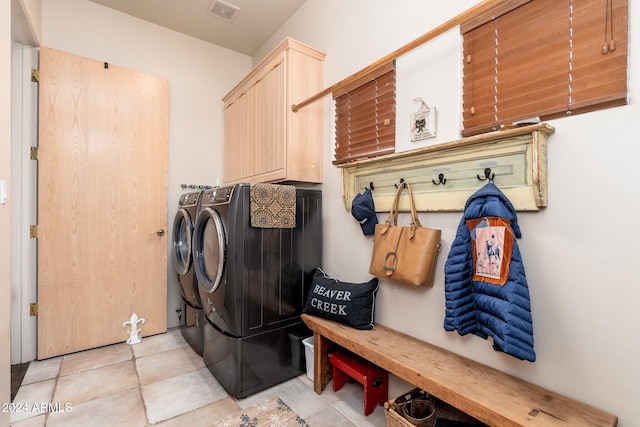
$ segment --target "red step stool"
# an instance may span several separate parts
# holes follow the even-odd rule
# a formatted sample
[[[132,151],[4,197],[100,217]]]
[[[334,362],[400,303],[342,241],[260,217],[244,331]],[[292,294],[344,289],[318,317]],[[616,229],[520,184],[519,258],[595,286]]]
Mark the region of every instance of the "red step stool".
[[[367,416],[372,413],[377,404],[383,405],[388,399],[388,373],[384,370],[363,360],[359,359],[338,351],[329,354],[329,361],[333,366],[333,390],[336,392],[341,389],[349,378],[352,378],[364,386],[364,415]]]

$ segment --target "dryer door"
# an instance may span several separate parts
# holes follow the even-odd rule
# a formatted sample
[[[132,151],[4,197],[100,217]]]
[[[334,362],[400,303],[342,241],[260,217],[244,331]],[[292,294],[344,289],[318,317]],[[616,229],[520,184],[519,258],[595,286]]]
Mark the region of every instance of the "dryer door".
[[[209,207],[205,207],[199,214],[194,233],[194,264],[199,286],[204,292],[213,293],[220,286],[225,268],[226,256],[226,235],[222,221],[217,211]]]
[[[193,222],[188,212],[183,208],[178,210],[174,219],[172,237],[173,235],[173,263],[178,275],[183,276],[187,274],[192,262],[192,248],[191,243],[193,232]]]

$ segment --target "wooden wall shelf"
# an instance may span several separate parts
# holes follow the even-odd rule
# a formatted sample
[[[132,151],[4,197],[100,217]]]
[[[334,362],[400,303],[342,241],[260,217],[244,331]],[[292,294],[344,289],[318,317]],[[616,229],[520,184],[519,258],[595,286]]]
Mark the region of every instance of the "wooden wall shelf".
[[[486,177],[484,171],[488,167],[495,176],[494,182],[512,202],[517,211],[537,211],[547,206],[547,136],[556,132],[552,126],[543,123],[534,125],[516,127],[417,149],[339,165],[343,175],[343,198],[346,209],[350,211],[352,198],[373,183],[374,189],[373,194],[376,212],[388,212],[398,184],[402,178],[411,184],[417,209],[421,211],[462,211],[468,198],[487,182],[477,179]],[[403,196],[400,209],[408,212],[408,201]],[[447,182],[438,185],[440,173]]]

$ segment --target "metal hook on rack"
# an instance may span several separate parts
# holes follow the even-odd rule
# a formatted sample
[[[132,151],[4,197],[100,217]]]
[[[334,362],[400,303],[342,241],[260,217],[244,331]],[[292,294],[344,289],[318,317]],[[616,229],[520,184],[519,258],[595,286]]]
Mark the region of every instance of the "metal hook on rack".
[[[400,184],[404,183],[405,182],[404,178],[401,178],[400,180]],[[395,188],[399,188],[399,185],[394,183]]]
[[[435,179],[432,179],[432,183],[435,185],[439,185],[442,184],[442,185],[446,184],[446,178],[445,178],[443,173],[440,173],[438,176],[438,182],[435,181]]]
[[[492,173],[491,168],[485,168],[484,171],[484,178],[482,178],[478,173],[477,178],[478,179],[481,181],[489,180],[489,182],[493,182],[495,175],[495,173]]]
[[[374,185],[372,181],[370,182],[368,187],[365,187],[365,191],[366,190],[374,191]]]
[[[185,184],[184,184],[179,185],[183,191],[190,190],[205,190],[213,188],[212,186],[208,185]]]

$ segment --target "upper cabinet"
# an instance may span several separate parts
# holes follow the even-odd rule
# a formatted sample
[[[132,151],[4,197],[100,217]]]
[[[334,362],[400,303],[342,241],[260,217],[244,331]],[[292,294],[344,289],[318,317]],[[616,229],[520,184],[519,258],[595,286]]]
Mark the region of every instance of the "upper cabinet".
[[[291,106],[323,90],[323,61],[326,54],[287,37],[264,59],[224,98],[224,184],[293,181],[316,183],[322,182],[323,109],[320,101],[293,113]]]

